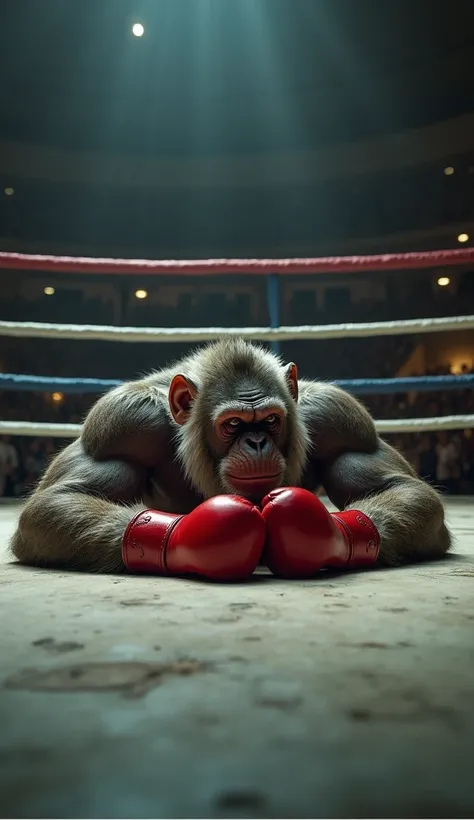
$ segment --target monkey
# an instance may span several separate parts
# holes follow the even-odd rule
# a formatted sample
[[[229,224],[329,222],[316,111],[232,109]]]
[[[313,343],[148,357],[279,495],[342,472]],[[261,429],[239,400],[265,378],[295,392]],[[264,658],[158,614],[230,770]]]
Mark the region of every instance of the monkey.
[[[439,493],[420,478],[402,455],[378,436],[372,416],[354,396],[331,383],[299,379],[296,364],[287,364],[265,348],[237,337],[212,342],[164,369],[122,384],[101,396],[86,415],[79,438],[64,448],[52,461],[23,508],[10,548],[21,563],[43,567],[110,573],[124,572],[124,536],[133,521],[143,526],[154,509],[160,517],[160,538],[182,520],[204,511],[194,527],[189,523],[179,540],[187,541],[212,539],[212,534],[202,535],[208,524],[208,513],[214,517],[224,498],[242,501],[235,518],[261,506],[263,499],[290,487],[303,494],[303,513],[321,485],[340,513],[336,521],[340,531],[348,529],[342,519],[355,504],[359,522],[372,529],[378,543],[374,565],[391,566],[440,558],[450,549],[451,539]],[[265,538],[256,519],[242,521],[241,532],[252,530],[255,542],[249,548],[258,565]],[[233,532],[234,506],[221,545],[213,545],[213,559],[224,554]],[[320,524],[310,523],[308,550],[312,550]],[[143,551],[134,534],[128,544]]]

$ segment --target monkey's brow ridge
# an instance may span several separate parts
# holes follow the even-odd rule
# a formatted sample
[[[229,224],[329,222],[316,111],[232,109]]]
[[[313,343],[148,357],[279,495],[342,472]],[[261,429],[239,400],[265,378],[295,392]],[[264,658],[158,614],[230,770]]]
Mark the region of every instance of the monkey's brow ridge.
[[[258,389],[253,389],[255,390],[240,391],[236,394],[238,399],[244,401],[254,401],[266,398],[265,393]]]

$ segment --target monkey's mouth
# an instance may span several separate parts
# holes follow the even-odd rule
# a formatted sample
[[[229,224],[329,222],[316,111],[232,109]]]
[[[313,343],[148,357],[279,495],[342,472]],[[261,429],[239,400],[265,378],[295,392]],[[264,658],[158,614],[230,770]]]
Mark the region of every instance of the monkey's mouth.
[[[246,477],[234,476],[229,475],[228,480],[234,489],[239,493],[250,498],[259,500],[272,490],[277,487],[281,478],[281,473],[271,475],[255,476]]]

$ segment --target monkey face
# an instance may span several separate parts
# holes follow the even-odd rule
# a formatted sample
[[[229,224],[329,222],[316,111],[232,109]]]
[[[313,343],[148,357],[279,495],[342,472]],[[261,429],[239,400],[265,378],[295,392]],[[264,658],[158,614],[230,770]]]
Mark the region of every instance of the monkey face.
[[[239,495],[257,503],[274,488],[286,485],[296,485],[300,482],[309,444],[308,433],[297,409],[298,393],[297,371],[294,363],[284,366],[271,354],[241,340],[231,340],[211,345],[187,363],[193,378],[179,372],[171,378],[168,396],[170,413],[175,425],[176,456],[188,481],[205,499],[224,493]]]
[[[255,412],[243,412],[230,416],[226,414],[218,419],[215,426],[215,434],[220,452],[218,472],[224,491],[237,494],[256,502],[260,501],[268,492],[281,485],[286,471],[286,461],[278,445],[284,438],[284,415],[280,408]],[[260,417],[256,420],[252,417],[256,415]]]

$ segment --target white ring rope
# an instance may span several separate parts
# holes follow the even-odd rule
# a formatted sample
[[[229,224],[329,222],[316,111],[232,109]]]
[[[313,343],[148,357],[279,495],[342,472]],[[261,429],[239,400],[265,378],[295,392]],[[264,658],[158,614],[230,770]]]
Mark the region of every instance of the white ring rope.
[[[376,428],[379,433],[397,433],[420,432],[428,432],[442,430],[474,429],[474,414],[466,414],[464,415],[451,415],[439,417],[416,418],[410,419],[375,420],[375,424]]]
[[[457,330],[474,330],[474,315],[381,322],[318,325],[282,326],[277,328],[263,327],[228,328],[224,327],[192,328],[176,328],[122,327],[116,326],[0,321],[0,336],[16,337],[94,340],[132,342],[203,342],[224,337],[242,337],[250,340],[261,341],[329,339],[428,333]]]
[[[407,419],[376,420],[375,425],[379,433],[383,434],[394,433],[426,432],[444,430],[474,429],[474,414],[466,415],[454,415],[438,417]],[[76,424],[42,423],[14,421],[0,421],[0,435],[7,435],[45,437],[76,438],[81,434],[82,425]]]

